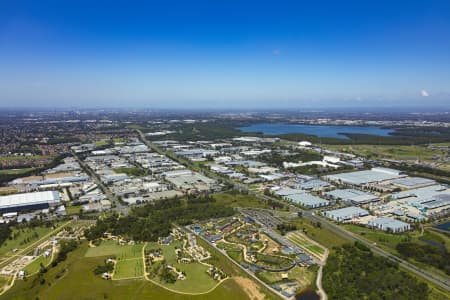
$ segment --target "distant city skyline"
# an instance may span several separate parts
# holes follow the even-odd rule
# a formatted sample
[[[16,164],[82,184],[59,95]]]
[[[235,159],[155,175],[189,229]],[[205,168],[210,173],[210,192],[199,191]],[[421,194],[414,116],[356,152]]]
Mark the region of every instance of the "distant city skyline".
[[[269,109],[338,107],[450,107],[450,1],[324,1],[320,3],[301,1],[229,1],[212,4],[207,1],[138,2],[126,1],[98,2],[78,1],[71,3],[59,1],[7,1],[0,2],[0,107],[111,107],[237,109],[265,108]]]

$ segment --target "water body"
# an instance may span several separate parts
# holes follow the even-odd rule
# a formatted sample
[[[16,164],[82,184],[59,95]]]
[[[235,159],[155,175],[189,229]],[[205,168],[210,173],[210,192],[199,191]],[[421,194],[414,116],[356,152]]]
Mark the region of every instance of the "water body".
[[[298,300],[320,300],[320,297],[315,291],[311,290],[307,290],[295,296],[295,299]]]
[[[435,228],[443,230],[450,232],[450,222],[445,222],[447,223],[443,223],[435,226]]]
[[[249,126],[238,128],[244,132],[260,132],[264,134],[271,135],[298,133],[310,135],[314,135],[320,137],[327,137],[343,139],[349,139],[344,133],[364,134],[382,136],[389,136],[395,130],[372,126],[349,126],[327,125],[318,125],[296,124],[283,124],[261,123],[253,124]]]

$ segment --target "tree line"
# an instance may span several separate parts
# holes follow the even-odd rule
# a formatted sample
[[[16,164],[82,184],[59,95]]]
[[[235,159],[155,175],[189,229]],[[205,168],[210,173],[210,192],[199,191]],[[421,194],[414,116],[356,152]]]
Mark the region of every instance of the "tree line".
[[[87,239],[92,240],[102,237],[105,232],[110,232],[114,235],[120,235],[138,241],[157,241],[159,237],[163,237],[168,235],[172,228],[172,223],[176,223],[183,226],[191,224],[195,221],[230,216],[235,213],[233,209],[222,205],[215,202],[215,199],[209,196],[204,196],[195,198],[181,199],[169,199],[146,204],[146,205],[132,209],[128,216],[120,217],[115,214],[97,221],[96,225],[86,230],[85,235]]]
[[[398,264],[380,256],[375,256],[369,248],[360,242],[355,242],[355,244],[346,244],[341,247],[334,248],[329,257],[323,271],[323,286],[327,294],[329,299],[372,299],[395,300],[399,299],[420,300],[428,299],[429,290],[428,285],[420,282],[414,277],[405,272],[400,270]]]

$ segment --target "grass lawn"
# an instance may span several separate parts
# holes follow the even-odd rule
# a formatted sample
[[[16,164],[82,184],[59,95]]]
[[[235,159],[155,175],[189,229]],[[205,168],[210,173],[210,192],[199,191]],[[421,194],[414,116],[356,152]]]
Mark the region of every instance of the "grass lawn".
[[[310,252],[320,257],[322,255],[325,253],[325,249],[313,243],[302,235],[301,233],[297,232],[292,232],[287,235],[288,239],[295,244],[299,246],[304,248]]]
[[[413,159],[428,160],[428,161],[432,160],[433,155],[442,155],[444,152],[440,150],[436,150],[430,149],[426,147],[421,146],[391,145],[328,145],[325,147],[335,150],[354,153],[355,154],[366,157],[376,157],[393,159],[400,160],[409,160]]]
[[[233,207],[243,207],[264,208],[269,208],[265,201],[258,198],[254,195],[250,195],[238,194],[235,195],[231,194],[220,193],[218,194],[213,195],[214,199],[216,199],[217,202],[226,206]]]
[[[66,206],[66,211],[68,215],[78,215],[80,213],[82,206],[80,205],[78,206]]]
[[[128,245],[120,246],[116,241],[110,240],[106,240],[102,241],[100,245],[96,247],[89,248],[85,255],[87,257],[112,256],[114,255],[118,261],[133,258],[142,258],[142,250],[143,244]]]
[[[23,174],[32,170],[34,169],[32,168],[23,168],[21,169],[10,169],[0,170],[0,175],[7,175],[5,174],[11,175],[9,174],[14,175]]]
[[[297,281],[300,285],[300,290],[304,289],[314,284],[314,282],[317,270],[313,267],[306,268],[304,267],[296,266],[287,272],[288,278],[286,281]],[[257,273],[257,276],[266,283],[271,284],[278,282],[283,281],[281,274],[286,273],[286,272],[274,272],[262,271]]]
[[[165,259],[168,265],[172,265],[180,271],[184,271],[186,274],[186,280],[178,280],[173,284],[160,281],[158,276],[150,278],[169,288],[181,292],[196,293],[200,293],[208,291],[216,285],[219,281],[214,280],[207,274],[208,266],[195,262],[186,264],[184,263],[177,263],[177,258],[175,252],[175,246],[181,247],[182,243],[180,241],[176,241],[169,245],[159,245],[156,243],[150,243],[147,245],[147,249],[161,248]]]
[[[12,155],[14,156],[4,156],[0,157],[0,160],[6,161],[21,160],[26,160],[39,159],[43,159],[52,158],[52,156],[50,155],[40,155],[22,156],[16,156]]]
[[[11,236],[17,235],[15,239],[7,239],[0,247],[0,256],[6,256],[14,254],[13,249],[21,249],[25,248],[38,240],[53,230],[51,227],[37,227],[33,228],[27,228],[21,229],[13,228]]]
[[[349,231],[357,234],[375,243],[379,246],[388,250],[395,250],[396,245],[401,242],[411,241],[414,237],[420,234],[417,232],[413,232],[402,234],[394,234],[388,233],[381,231],[363,227],[351,224],[342,225],[345,229]]]
[[[115,266],[113,280],[119,279],[124,279],[129,278],[142,277],[144,273],[144,268],[143,261],[141,257],[137,258],[136,258],[118,261],[116,265]]]
[[[335,246],[339,246],[344,244],[348,242],[347,240],[323,227],[315,227],[309,220],[302,218],[298,218],[294,219],[287,219],[285,220],[296,225],[298,229],[302,230],[305,229],[307,237],[317,242],[323,246],[329,249]]]
[[[94,275],[93,271],[97,265],[103,264],[105,257],[85,257],[88,247],[86,242],[73,252],[69,253],[67,260],[59,264],[53,268],[49,268],[48,272],[42,275],[45,283],[41,284],[37,276],[31,278],[26,281],[18,280],[12,288],[0,297],[0,299],[42,299],[55,300],[60,299],[69,300],[92,299],[130,300],[147,299],[196,300],[204,300],[215,299],[219,300],[234,299],[249,299],[240,286],[233,280],[227,280],[210,293],[203,295],[193,296],[174,293],[157,286],[148,281],[139,279],[135,280],[106,280],[102,279],[98,276]]]
[[[10,282],[11,278],[12,277],[0,275],[0,292],[2,292],[4,288],[4,286]]]
[[[228,256],[239,263],[243,262],[244,260],[243,255],[243,251],[241,250],[239,251],[227,251]]]
[[[46,266],[51,263],[51,256],[47,257],[45,257],[41,255],[42,256],[40,256],[32,261],[32,262],[25,267],[24,270],[28,276],[29,275],[36,273],[40,270],[40,267],[41,263],[45,266]]]

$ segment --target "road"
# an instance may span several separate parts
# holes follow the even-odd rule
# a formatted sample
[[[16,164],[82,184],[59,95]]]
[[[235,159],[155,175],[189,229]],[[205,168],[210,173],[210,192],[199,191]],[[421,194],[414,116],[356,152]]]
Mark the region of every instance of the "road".
[[[122,204],[120,200],[111,192],[109,188],[105,185],[104,184],[96,173],[81,159],[78,156],[75,152],[72,152],[73,155],[78,162],[82,168],[95,182],[101,189],[104,192],[108,199],[109,199],[113,202],[115,207],[112,209],[119,212],[124,215],[128,215],[128,208],[127,206]]]
[[[315,215],[310,211],[306,211],[289,203],[290,210],[296,213],[302,211],[303,217],[315,222],[320,222],[322,226],[350,241],[358,241],[364,244],[372,250],[376,254],[387,258],[399,264],[403,268],[444,289],[450,292],[450,280],[434,273],[416,266],[384,250],[377,246],[372,242],[350,232],[324,218]],[[249,193],[267,201],[269,200],[286,204],[286,202],[280,200],[249,189],[247,185],[235,182],[233,180],[214,174],[214,178],[219,178],[233,186],[234,189]],[[156,148],[149,142],[145,138],[144,134],[139,130],[137,130],[143,142],[156,151],[160,152],[160,154],[164,154]],[[205,171],[206,175],[212,176],[210,171]]]

